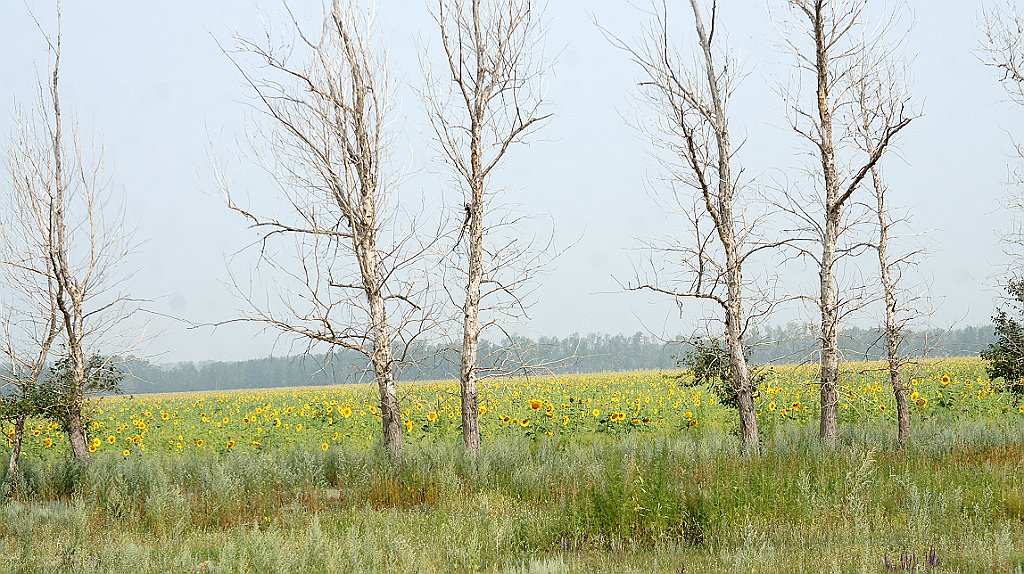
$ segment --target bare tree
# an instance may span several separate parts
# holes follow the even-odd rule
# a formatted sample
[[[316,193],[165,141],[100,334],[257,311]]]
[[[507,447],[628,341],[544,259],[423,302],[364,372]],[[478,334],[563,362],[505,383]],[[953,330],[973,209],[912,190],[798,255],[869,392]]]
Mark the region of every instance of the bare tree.
[[[759,452],[759,432],[745,338],[754,320],[772,307],[761,286],[752,285],[744,273],[744,267],[756,253],[779,244],[765,241],[761,235],[765,214],[751,209],[752,202],[745,192],[750,183],[744,181],[730,130],[729,105],[739,80],[738,63],[729,51],[721,48],[717,1],[711,0],[709,17],[704,17],[699,0],[690,0],[698,54],[689,65],[673,42],[666,2],[653,5],[653,20],[642,40],[634,46],[609,35],[614,44],[627,52],[643,71],[641,85],[648,103],[657,114],[657,131],[650,133],[656,145],[669,152],[664,162],[676,209],[686,217],[692,235],[649,240],[645,247],[650,253],[650,272],[640,273],[628,288],[666,294],[678,300],[695,299],[710,302],[719,307],[724,327],[733,385],[736,391],[744,452],[751,455]],[[748,299],[752,292],[759,300],[752,305]]]
[[[396,370],[407,358],[412,345],[428,330],[433,319],[422,272],[423,256],[431,245],[415,233],[421,225],[412,216],[406,221],[393,189],[394,179],[387,166],[392,96],[385,62],[372,37],[373,23],[353,6],[335,0],[317,35],[308,35],[292,15],[295,42],[277,46],[262,44],[239,38],[239,50],[230,56],[255,94],[255,105],[266,120],[252,136],[253,152],[278,189],[283,209],[279,216],[261,216],[236,203],[231,186],[221,178],[229,208],[242,215],[259,234],[257,272],[270,271],[275,293],[261,297],[236,285],[249,308],[239,321],[254,321],[313,344],[357,351],[367,356],[379,391],[383,438],[390,455],[400,456],[405,432],[396,389]],[[257,70],[242,65],[246,55],[260,64]]]
[[[49,404],[39,404],[41,398],[49,403],[49,397],[40,397],[40,377],[44,374],[52,345],[61,332],[54,277],[50,268],[49,206],[41,202],[43,198],[38,192],[36,167],[44,163],[39,155],[47,152],[46,148],[40,149],[31,127],[33,118],[19,112],[18,128],[4,154],[10,180],[9,205],[5,206],[0,224],[0,287],[4,300],[0,307],[0,354],[4,364],[0,371],[0,417],[12,422],[11,450],[7,470],[8,481],[15,476],[27,418],[34,415],[46,415]]]
[[[507,310],[523,310],[522,294],[516,290],[528,281],[535,267],[521,239],[504,239],[498,230],[514,226],[515,219],[498,215],[492,176],[513,144],[521,143],[551,116],[541,113],[542,100],[537,88],[546,66],[538,57],[543,32],[536,0],[437,0],[433,15],[439,29],[444,58],[443,80],[435,79],[426,62],[427,88],[424,94],[429,115],[443,159],[454,172],[464,195],[464,214],[456,251],[463,249],[458,266],[465,269],[465,285],[462,300],[456,303],[462,314],[462,338],[460,386],[464,443],[475,458],[480,452],[477,385],[480,367],[479,344],[481,334],[490,326],[498,326],[497,318],[487,317],[481,320],[481,309],[488,309],[487,299],[505,298],[500,307]]]
[[[1010,100],[1019,106],[1024,106],[1024,15],[1013,2],[1008,1],[1001,6],[989,5],[982,10],[981,27],[982,36],[979,56],[985,65],[996,69],[1002,75],[999,79]],[[1021,264],[1024,253],[1024,168],[1019,164],[1012,171],[1010,182],[1014,189],[1007,201],[1007,206],[1015,215],[1011,230],[1002,237],[1011,260],[1010,277],[1019,277]],[[1020,142],[1014,142],[1019,158],[1024,159],[1024,149]]]
[[[855,73],[866,57],[885,41],[888,25],[869,32],[865,26],[869,0],[786,0],[794,21],[785,31],[784,39],[795,56],[797,75],[811,77],[815,96],[808,100],[802,98],[798,88],[783,89],[793,129],[808,142],[819,168],[814,173],[821,213],[817,214],[798,204],[790,207],[806,224],[820,252],[815,254],[810,248],[801,248],[801,254],[815,261],[819,274],[819,296],[815,299],[821,318],[820,383],[820,437],[825,446],[834,447],[837,439],[838,391],[840,352],[838,341],[840,321],[845,312],[837,281],[838,262],[844,256],[855,252],[864,245],[842,246],[841,237],[851,229],[847,217],[851,199],[889,148],[895,138],[913,119],[905,101],[879,102],[885,107],[878,115],[879,122],[871,125],[872,152],[859,149],[858,120],[850,111],[858,96],[858,84],[864,77]]]
[[[901,368],[907,360],[902,351],[904,332],[908,319],[900,314],[908,309],[909,302],[898,286],[904,269],[913,262],[914,251],[896,256],[890,248],[890,241],[897,221],[893,220],[887,203],[888,187],[883,179],[880,161],[870,168],[871,186],[875,196],[874,209],[878,226],[878,234],[875,250],[878,257],[883,300],[885,308],[885,338],[888,372],[897,408],[898,434],[899,445],[904,448],[909,440],[910,420],[907,390],[901,375]],[[878,55],[867,54],[853,73],[858,80],[854,83],[855,103],[852,109],[855,116],[860,148],[869,158],[876,153],[878,146],[877,138],[886,125],[894,125],[899,119],[892,114],[901,114],[910,107],[910,97],[906,90],[902,78],[906,75],[895,66],[894,45],[885,53]]]
[[[40,83],[37,113],[22,118],[16,143],[8,150],[8,166],[14,180],[15,216],[20,225],[12,230],[13,237],[36,251],[23,254],[22,259],[7,257],[6,265],[18,268],[24,277],[8,276],[13,288],[34,302],[25,307],[30,316],[21,324],[39,346],[27,356],[32,360],[15,359],[14,355],[24,356],[9,338],[6,353],[10,360],[22,363],[23,380],[37,382],[52,346],[58,344],[67,372],[47,386],[48,400],[66,431],[76,460],[89,460],[89,448],[83,416],[87,396],[95,387],[96,362],[116,361],[130,348],[118,328],[133,315],[135,303],[120,290],[123,278],[119,267],[130,253],[130,235],[124,227],[123,211],[110,203],[110,185],[105,168],[102,149],[81,142],[75,122],[65,125],[60,98],[61,10],[59,1],[56,10],[56,32],[52,37],[36,22],[48,45],[51,60],[48,80]],[[59,327],[59,335],[54,332],[54,316]],[[98,352],[105,346],[107,354],[104,359]],[[116,342],[118,350],[108,348]]]

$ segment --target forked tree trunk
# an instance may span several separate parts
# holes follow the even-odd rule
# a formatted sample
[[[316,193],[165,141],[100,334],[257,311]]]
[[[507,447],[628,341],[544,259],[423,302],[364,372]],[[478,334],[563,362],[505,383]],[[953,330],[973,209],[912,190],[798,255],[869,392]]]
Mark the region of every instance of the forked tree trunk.
[[[21,455],[24,433],[27,417],[26,415],[22,414],[16,417],[14,427],[11,450],[8,463],[6,479],[9,485],[14,481],[18,468],[18,462]]]
[[[826,448],[835,448],[838,432],[838,411],[840,298],[836,281],[840,234],[844,233],[846,203],[880,159],[893,139],[909,122],[907,100],[899,98],[881,103],[879,114],[882,123],[866,130],[877,143],[861,164],[853,164],[841,174],[838,169],[837,146],[845,150],[852,136],[848,129],[839,129],[840,141],[836,141],[834,130],[835,115],[847,121],[846,109],[855,105],[850,96],[878,78],[882,72],[872,67],[886,64],[888,54],[877,62],[867,60],[872,53],[892,49],[884,45],[887,26],[883,25],[878,32],[863,36],[866,0],[788,0],[789,5],[806,18],[815,52],[814,56],[797,51],[800,67],[811,69],[816,77],[816,111],[796,109],[797,122],[809,121],[812,125],[800,127],[794,122],[794,129],[813,144],[814,153],[820,158],[824,221],[811,224],[821,242],[819,307],[821,318],[821,340],[820,439]],[[865,76],[857,76],[857,67],[866,65],[870,68]],[[844,123],[843,128],[855,127]]]

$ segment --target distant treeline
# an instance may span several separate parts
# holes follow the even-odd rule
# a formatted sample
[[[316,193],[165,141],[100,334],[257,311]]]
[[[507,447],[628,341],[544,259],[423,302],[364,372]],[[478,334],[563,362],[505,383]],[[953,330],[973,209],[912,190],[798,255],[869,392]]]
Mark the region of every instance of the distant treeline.
[[[129,393],[137,393],[328,385],[373,381],[364,356],[347,351],[328,354],[315,354],[257,359],[237,362],[220,362],[160,364],[133,360],[122,388]],[[519,337],[506,345],[482,340],[480,357],[485,357],[493,373],[522,374],[555,374],[676,368],[689,349],[683,338],[670,342],[638,332],[632,336],[600,334],[574,335],[565,338],[545,337],[534,340]],[[909,355],[916,357],[976,356],[994,340],[992,328],[987,326],[908,332],[904,347]],[[803,324],[767,328],[750,337],[752,363],[790,363],[816,360],[816,332]],[[453,348],[426,346],[416,351],[416,360],[399,374],[401,380],[437,380],[458,378],[458,352]],[[850,328],[843,332],[840,341],[847,360],[873,360],[883,358],[884,340],[879,329]]]

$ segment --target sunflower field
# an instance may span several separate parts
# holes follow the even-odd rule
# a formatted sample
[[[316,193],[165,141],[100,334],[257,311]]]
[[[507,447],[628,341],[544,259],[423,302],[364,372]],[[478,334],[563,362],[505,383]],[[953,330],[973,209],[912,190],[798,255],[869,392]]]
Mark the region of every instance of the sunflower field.
[[[683,372],[641,372],[485,380],[478,414],[485,443],[476,460],[461,445],[459,390],[453,381],[400,384],[406,445],[399,460],[386,457],[379,439],[381,422],[374,387],[346,386],[101,398],[90,403],[88,427],[92,461],[77,464],[59,426],[42,421],[29,422],[23,459],[0,501],[0,572],[197,573],[420,573],[727,573],[1024,572],[1024,407],[997,381],[988,381],[979,359],[949,359],[910,364],[903,373],[912,399],[912,436],[907,449],[895,449],[894,405],[885,370],[878,363],[846,363],[842,380],[839,449],[824,449],[818,440],[815,366],[775,366],[757,390],[756,404],[763,431],[760,456],[740,457],[736,413]]]
[[[333,445],[370,445],[380,435],[380,418],[375,387],[360,385],[330,387],[100,398],[89,409],[90,450],[136,457],[155,451],[176,453],[254,451],[295,446],[327,450]],[[610,374],[569,375],[487,381],[481,384],[479,414],[484,441],[504,437],[526,437],[537,440],[606,434],[700,432],[705,428],[729,429],[736,424],[734,413],[721,405],[718,398],[704,387],[688,385],[685,373],[637,372]],[[945,415],[987,417],[1024,417],[1024,405],[1015,404],[1011,395],[999,391],[985,375],[982,361],[975,358],[927,361],[907,368],[905,374],[915,419]],[[408,441],[456,441],[461,435],[458,386],[450,382],[425,382],[400,385],[404,423]],[[765,428],[810,422],[818,417],[817,365],[775,367],[757,392],[758,417]],[[848,363],[840,392],[840,422],[886,421],[895,417],[892,391],[881,363]],[[25,457],[65,456],[68,449],[66,436],[55,422],[31,421],[26,432]],[[14,427],[4,428],[9,443]]]

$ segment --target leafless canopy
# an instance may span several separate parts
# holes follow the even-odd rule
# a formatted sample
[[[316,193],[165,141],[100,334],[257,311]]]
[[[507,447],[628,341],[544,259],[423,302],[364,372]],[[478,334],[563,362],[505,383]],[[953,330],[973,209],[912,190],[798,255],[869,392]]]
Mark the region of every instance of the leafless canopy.
[[[1003,6],[988,5],[982,12],[982,35],[980,56],[984,64],[997,70],[1000,75],[1000,81],[1011,101],[1018,105],[1024,105],[1024,15],[1014,2],[1007,1]],[[1007,199],[1007,206],[1015,216],[1010,230],[1004,236],[1005,248],[1011,259],[1010,277],[1020,277],[1021,264],[1024,260],[1024,164],[1018,163],[1012,170],[1010,183],[1014,188]],[[1024,149],[1019,141],[1015,141],[1017,155],[1024,160]]]
[[[998,8],[990,5],[982,10],[982,39],[980,52],[984,64],[996,69],[1001,75],[1000,79],[1009,96],[1018,104],[1024,104],[1024,16],[1012,1]]]
[[[523,237],[518,225],[521,219],[500,204],[492,176],[513,144],[522,143],[550,117],[541,111],[540,81],[546,68],[539,51],[543,33],[535,0],[437,0],[433,14],[440,36],[444,64],[436,74],[426,56],[423,63],[426,77],[425,102],[442,159],[452,171],[464,203],[454,219],[461,223],[447,268],[455,271],[455,281],[445,282],[452,305],[461,310],[462,340],[460,373],[464,440],[474,456],[479,452],[480,438],[477,422],[476,382],[480,373],[494,373],[509,356],[487,358],[483,366],[478,355],[480,334],[493,327],[503,330],[503,322],[526,314],[525,297],[544,257],[535,242]]]
[[[700,21],[704,34],[696,33],[696,50],[680,49],[673,38],[677,35],[664,2],[659,2],[650,9],[651,23],[639,40],[631,43],[605,31],[612,44],[624,50],[643,71],[640,96],[646,108],[654,111],[653,122],[641,126],[653,142],[664,172],[654,186],[670,190],[668,196],[657,196],[666,211],[683,217],[686,223],[675,232],[642,240],[647,256],[627,288],[662,293],[681,301],[694,298],[709,301],[724,311],[729,305],[727,250],[735,250],[735,261],[740,267],[783,243],[767,236],[765,223],[769,210],[742,169],[739,156],[744,140],[734,143],[728,128],[728,109],[741,78],[740,64],[733,53],[721,47],[725,32],[716,24],[717,4],[712,1],[707,22]],[[742,278],[751,305],[740,328],[745,333],[758,318],[769,312],[774,303],[771,277]],[[728,248],[722,239],[722,231],[727,236]]]
[[[491,182],[513,146],[527,142],[552,116],[544,112],[543,79],[549,65],[540,49],[543,38],[542,14],[535,0],[438,0],[432,12],[439,31],[443,57],[434,65],[426,55],[422,63],[426,77],[423,98],[442,161],[454,172],[453,182],[463,196],[452,219],[458,226],[453,235],[456,244],[450,251],[452,260],[445,271],[454,271],[457,286],[448,290],[451,302],[460,309],[466,305],[465,296],[474,257],[480,257],[480,308],[486,312],[478,331],[485,332],[525,315],[532,283],[544,265],[552,238],[524,234],[524,226],[530,218],[520,212],[507,189]]]
[[[884,19],[874,28],[869,26],[869,0],[788,0],[788,18],[779,21],[784,41],[793,55],[793,76],[779,89],[789,112],[791,129],[806,142],[808,153],[813,159],[809,174],[815,192],[812,197],[789,195],[781,204],[793,217],[801,242],[793,242],[802,257],[814,262],[820,281],[818,296],[810,297],[821,317],[821,439],[828,447],[836,444],[840,353],[838,338],[841,320],[868,301],[862,294],[866,280],[857,280],[852,289],[841,287],[841,261],[861,253],[870,246],[870,240],[853,235],[859,223],[870,220],[871,209],[853,199],[901,132],[915,117],[906,98],[875,98],[867,123],[858,104],[865,93],[872,94],[876,80],[877,65],[884,64],[897,42],[891,42],[892,19]],[[871,130],[870,138],[873,143],[869,151],[864,145],[864,129]],[[858,266],[848,266],[845,273],[860,273]],[[806,79],[814,91],[800,89]]]
[[[259,112],[251,138],[253,156],[276,187],[281,201],[275,215],[263,215],[237,202],[233,187],[222,177],[222,186],[230,208],[243,216],[257,233],[258,262],[249,285],[233,282],[248,307],[239,320],[257,322],[315,344],[354,350],[367,355],[381,394],[385,441],[395,455],[401,450],[402,430],[394,384],[395,371],[435,318],[427,300],[426,265],[423,256],[436,239],[420,237],[416,210],[400,204],[394,189],[396,182],[387,158],[392,131],[391,104],[393,96],[384,59],[370,32],[375,29],[369,16],[336,0],[317,34],[308,34],[293,16],[294,39],[276,47],[269,38],[264,43],[239,38],[237,51],[230,54],[255,96],[254,108]],[[264,279],[269,287],[264,294],[257,287]]]
[[[274,289],[265,295],[242,288],[251,312],[244,317],[311,340],[372,355],[373,345],[365,283],[374,284],[400,328],[395,334],[404,350],[412,344],[428,320],[420,301],[424,286],[414,269],[425,248],[411,231],[417,224],[413,216],[400,209],[393,187],[397,180],[388,163],[393,95],[385,63],[369,31],[374,28],[369,16],[336,1],[319,34],[309,37],[295,21],[296,45],[271,46],[241,37],[232,58],[256,97],[254,108],[262,115],[251,135],[254,159],[270,176],[287,208],[278,216],[263,216],[236,202],[237,192],[225,178],[221,182],[229,207],[246,218],[258,235],[258,271]],[[366,250],[374,242],[373,253]]]
[[[140,339],[126,336],[125,322],[132,316],[138,303],[123,292],[124,262],[130,253],[131,235],[125,226],[123,209],[111,201],[112,194],[101,147],[81,139],[76,124],[64,120],[60,96],[61,45],[60,8],[57,4],[57,31],[52,37],[39,25],[50,54],[49,78],[40,82],[34,111],[19,110],[16,132],[5,158],[12,181],[11,203],[6,214],[2,263],[8,272],[3,279],[12,298],[4,318],[4,353],[12,367],[11,374],[27,383],[34,383],[48,362],[49,351],[58,344],[69,369],[66,388],[56,390],[61,396],[52,399],[62,412],[50,414],[64,423],[76,458],[87,459],[89,453],[81,411],[90,385],[88,364],[94,356],[104,356],[106,361],[123,360]]]

